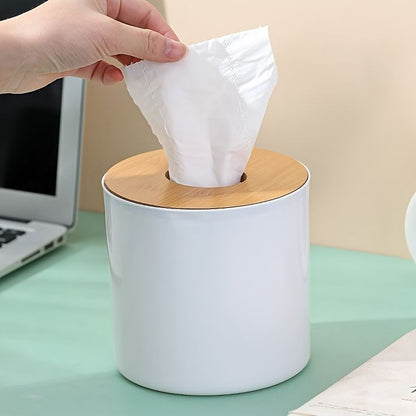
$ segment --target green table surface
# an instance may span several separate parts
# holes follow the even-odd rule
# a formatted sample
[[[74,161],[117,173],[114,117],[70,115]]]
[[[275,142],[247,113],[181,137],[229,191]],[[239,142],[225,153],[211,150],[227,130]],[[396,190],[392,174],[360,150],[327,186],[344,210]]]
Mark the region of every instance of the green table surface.
[[[313,246],[311,250],[311,305],[312,357],[310,363],[300,374],[279,385],[254,392],[229,396],[199,397],[166,394],[140,387],[128,381],[119,374],[113,360],[111,289],[105,239],[104,217],[100,214],[80,212],[76,231],[71,234],[67,245],[0,280],[0,416],[51,415],[170,415],[268,415],[279,416],[300,405],[332,384],[402,335],[416,327],[416,265],[410,260],[351,251]]]

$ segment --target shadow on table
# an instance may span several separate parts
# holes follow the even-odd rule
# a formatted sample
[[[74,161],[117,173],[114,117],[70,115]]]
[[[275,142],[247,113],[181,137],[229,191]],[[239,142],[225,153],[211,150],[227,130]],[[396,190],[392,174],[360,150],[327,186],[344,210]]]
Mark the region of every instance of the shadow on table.
[[[90,256],[96,260],[99,255],[100,263],[105,262],[107,265],[107,250],[106,245],[104,216],[92,213],[84,212],[78,216],[78,223],[74,231],[69,233],[67,243],[60,247],[7,275],[0,279],[0,292],[24,282],[35,275],[40,274],[49,269],[56,267],[56,275],[60,273],[63,267],[70,268],[75,267],[79,264],[82,264],[86,271],[90,272],[87,268]]]
[[[0,278],[0,293],[5,290],[18,284],[22,283],[36,274],[41,272],[46,269],[51,267],[54,263],[59,261],[65,257],[70,251],[67,246],[64,245],[37,259]]]
[[[201,397],[166,394],[139,387],[123,378],[116,370],[67,380],[52,380],[47,383],[34,384],[7,388],[0,390],[1,414],[10,416],[43,415],[84,415],[93,416],[118,415],[173,416],[177,415],[220,416],[268,415],[279,416],[286,415],[288,411],[299,406],[378,352],[386,346],[416,326],[415,320],[398,320],[326,323],[312,325],[312,359],[304,371],[290,380],[273,387],[250,393],[226,396]]]

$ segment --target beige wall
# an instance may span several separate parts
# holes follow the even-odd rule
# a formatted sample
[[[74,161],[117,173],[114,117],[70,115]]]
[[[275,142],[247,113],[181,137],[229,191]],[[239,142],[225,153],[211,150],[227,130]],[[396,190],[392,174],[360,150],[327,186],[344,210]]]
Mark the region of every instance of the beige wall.
[[[279,83],[273,95],[257,142],[258,146],[286,153],[304,162],[311,169],[311,239],[313,243],[408,257],[403,230],[405,209],[412,193],[416,191],[416,83],[415,22],[416,4],[406,1],[388,1],[384,0],[363,2],[338,1],[226,0],[164,0],[167,18],[182,39],[190,43],[268,23],[279,71]],[[158,147],[157,142],[127,95],[123,86],[108,88],[90,84],[88,88],[81,198],[81,208],[101,210],[100,177],[110,165],[129,155]]]

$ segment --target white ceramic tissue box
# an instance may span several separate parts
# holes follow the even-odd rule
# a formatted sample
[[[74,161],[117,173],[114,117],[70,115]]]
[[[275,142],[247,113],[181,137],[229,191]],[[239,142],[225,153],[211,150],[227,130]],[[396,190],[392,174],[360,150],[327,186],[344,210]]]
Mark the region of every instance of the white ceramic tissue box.
[[[225,188],[197,188],[176,184],[168,179],[168,164],[163,151],[148,152],[122,161],[109,170],[103,179],[108,247],[113,286],[116,364],[125,377],[142,386],[165,392],[198,395],[231,394],[259,389],[279,383],[295,375],[304,368],[310,357],[309,302],[308,170],[300,163],[282,154],[255,148],[240,183]]]

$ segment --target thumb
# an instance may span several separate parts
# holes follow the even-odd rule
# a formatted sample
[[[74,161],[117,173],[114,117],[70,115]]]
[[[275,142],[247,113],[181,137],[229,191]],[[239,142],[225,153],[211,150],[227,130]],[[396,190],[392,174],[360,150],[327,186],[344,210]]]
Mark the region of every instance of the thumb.
[[[182,58],[186,53],[188,47],[182,43],[164,36],[158,32],[147,29],[143,29],[117,22],[117,35],[115,36],[109,32],[108,35],[112,38],[111,43],[115,49],[111,55],[115,55],[122,54],[141,59],[158,62],[165,62],[176,61]]]

